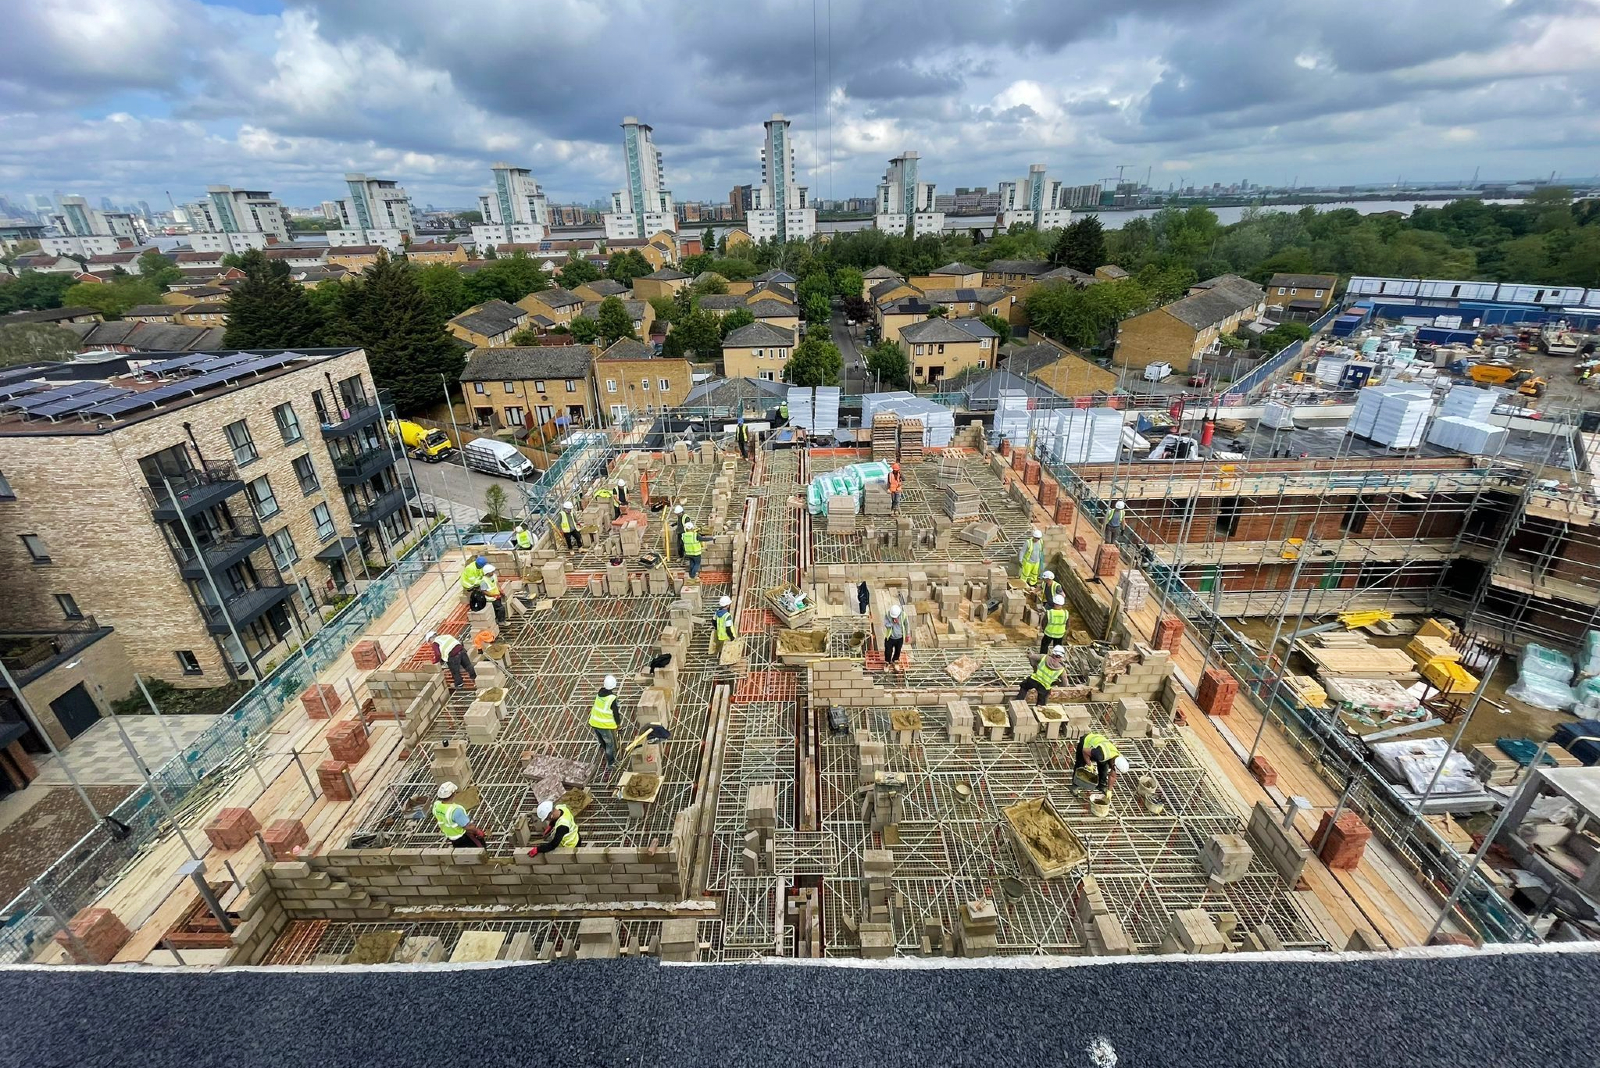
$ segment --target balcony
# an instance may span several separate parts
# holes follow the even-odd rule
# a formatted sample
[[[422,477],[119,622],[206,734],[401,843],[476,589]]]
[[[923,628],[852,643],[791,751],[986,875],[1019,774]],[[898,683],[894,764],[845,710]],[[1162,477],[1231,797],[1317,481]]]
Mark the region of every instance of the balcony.
[[[394,465],[394,456],[385,445],[356,452],[343,454],[333,451],[333,464],[340,485],[357,485],[386,468]]]
[[[191,516],[211,507],[244,490],[244,482],[238,478],[235,466],[231,462],[213,461],[177,474],[166,474],[166,483],[172,487],[172,495],[168,494],[167,486],[158,481],[155,485],[145,485],[144,495],[156,519],[162,521],[176,520],[179,515]]]
[[[320,428],[324,437],[344,437],[353,435],[377,422],[382,416],[382,408],[375,401],[363,401],[356,407],[342,410],[337,421],[320,423]]]
[[[383,519],[404,507],[407,496],[406,490],[402,487],[397,487],[367,502],[360,502],[350,507],[351,518],[357,530],[374,527]]]
[[[251,589],[226,598],[224,604],[227,612],[213,604],[203,603],[198,606],[210,632],[214,634],[226,634],[230,632],[230,619],[233,627],[244,627],[294,595],[294,586],[280,584]]]
[[[179,552],[180,571],[185,578],[202,579],[208,569],[213,576],[240,562],[256,551],[266,546],[267,540],[256,523],[244,524],[235,532],[219,538],[202,547],[198,554],[185,550]]]
[[[91,614],[47,630],[12,631],[0,632],[0,658],[15,677],[18,686],[26,687],[112,631],[112,627],[99,625]]]

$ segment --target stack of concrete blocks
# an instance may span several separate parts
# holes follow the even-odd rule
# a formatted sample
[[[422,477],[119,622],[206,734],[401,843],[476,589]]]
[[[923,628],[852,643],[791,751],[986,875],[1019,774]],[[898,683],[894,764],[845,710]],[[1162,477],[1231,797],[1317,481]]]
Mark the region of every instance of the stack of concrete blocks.
[[[991,956],[998,951],[998,914],[993,901],[986,899],[966,901],[959,910],[959,924],[957,934],[959,955],[968,958],[977,958]]]
[[[978,487],[968,480],[948,481],[943,487],[942,509],[945,516],[955,522],[963,522],[975,519],[981,514],[982,494]]]
[[[1113,716],[1113,726],[1117,736],[1132,739],[1142,739],[1148,737],[1151,729],[1150,716],[1150,706],[1147,701],[1139,698],[1120,697],[1116,700]]]
[[[477,696],[464,715],[464,726],[468,742],[475,745],[490,745],[496,741],[506,718],[507,691],[502,681],[499,685],[478,688]],[[482,684],[488,672],[480,671],[478,682]],[[488,699],[485,694],[499,694],[495,700]]]
[[[1123,573],[1117,588],[1122,608],[1127,611],[1136,611],[1144,607],[1149,598],[1149,585],[1142,572],[1133,567]]]
[[[709,465],[716,463],[716,453],[714,441],[708,439],[699,443],[698,452],[696,459],[698,463]]]
[[[447,699],[445,676],[431,668],[425,671],[399,671],[379,670],[372,672],[367,681],[367,689],[371,696],[374,718],[394,718],[400,722],[405,747],[412,748],[420,744],[432,727]]]
[[[565,563],[560,560],[553,560],[542,564],[540,571],[545,597],[556,598],[563,596],[568,589]]]
[[[492,641],[499,638],[499,626],[492,606],[486,603],[485,608],[478,610],[469,610],[468,615],[469,627],[468,634],[474,638],[487,630]]]
[[[869,731],[862,729],[854,731],[853,740],[857,746],[858,758],[858,788],[869,788],[875,784],[878,772],[887,762],[887,744],[873,739]]]
[[[691,459],[691,449],[686,442],[681,441],[673,443],[670,455],[671,462],[678,465],[687,465]]]
[[[882,835],[885,844],[896,844],[899,840],[899,826],[904,818],[904,795],[907,785],[907,778],[904,773],[884,771],[880,769],[875,772],[872,787],[864,796],[862,819],[869,824],[871,830]]]
[[[1010,700],[1008,704],[1008,708],[1013,740],[1020,743],[1034,742],[1040,731],[1039,721],[1027,701]]]
[[[1110,908],[1093,875],[1085,875],[1078,889],[1076,900],[1079,925],[1085,933],[1084,953],[1091,956],[1114,956],[1129,955],[1134,951],[1126,930]]]
[[[891,904],[895,891],[893,883],[894,855],[890,849],[868,849],[863,851],[862,868],[863,918],[859,928],[859,937],[863,957],[870,959],[883,959],[893,955],[895,944],[892,921]]]
[[[1240,881],[1246,876],[1254,855],[1254,851],[1243,836],[1232,834],[1215,834],[1207,840],[1199,854],[1200,864],[1211,883],[1218,887]]]
[[[776,874],[776,783],[749,785],[746,795],[746,830],[741,858],[741,868],[744,875],[750,877],[766,874]]]
[[[606,959],[617,958],[620,954],[620,923],[615,917],[592,917],[579,920],[577,939],[577,959]]]
[[[671,576],[665,567],[659,566],[645,572],[648,595],[655,596],[663,596],[671,594]]]
[[[1285,948],[1284,943],[1270,926],[1266,924],[1261,924],[1252,930],[1244,933],[1242,940],[1242,950],[1249,952],[1282,952]]]
[[[949,741],[953,744],[969,743],[973,741],[974,721],[974,712],[967,701],[958,699],[947,702],[946,707],[948,718],[948,731]]]
[[[674,962],[693,962],[699,959],[698,921],[692,918],[675,918],[662,921],[656,949],[659,960]]]
[[[1203,909],[1187,909],[1174,912],[1170,921],[1168,931],[1160,947],[1162,953],[1219,954],[1228,952],[1231,946],[1212,919]]]
[[[466,744],[459,741],[441,741],[429,749],[431,775],[435,783],[454,782],[460,791],[474,786],[475,778],[468,759]]]
[[[1024,615],[1027,610],[1026,597],[1023,591],[1008,589],[1003,592],[1000,620],[1003,626],[1012,627],[1025,625]]]
[[[1121,698],[1136,698],[1147,702],[1158,698],[1173,669],[1170,652],[1157,650],[1141,642],[1135,642],[1132,650],[1136,655],[1127,666],[1113,678],[1110,673],[1103,677],[1100,687],[1093,695],[1093,700],[1114,702]]]
[[[891,499],[886,483],[873,481],[866,483],[864,488],[863,507],[864,513],[869,516],[887,516],[891,514]]]
[[[842,535],[855,533],[857,525],[856,500],[852,495],[838,495],[827,498],[826,533],[830,535]]]
[[[1293,830],[1284,826],[1277,812],[1265,802],[1256,802],[1248,824],[1247,833],[1256,850],[1279,874],[1289,887],[1296,886],[1310,857],[1310,851],[1300,840]]]

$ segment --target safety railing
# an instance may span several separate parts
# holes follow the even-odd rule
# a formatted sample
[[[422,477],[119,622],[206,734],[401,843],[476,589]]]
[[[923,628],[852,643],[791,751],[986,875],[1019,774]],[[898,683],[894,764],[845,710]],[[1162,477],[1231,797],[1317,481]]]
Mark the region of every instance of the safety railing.
[[[247,751],[321,672],[352,646],[409,588],[440,562],[447,550],[462,544],[459,531],[443,523],[418,541],[408,553],[374,580],[272,672],[263,678],[178,754],[151,772],[150,783],[137,789],[0,911],[0,964],[34,960],[69,919],[114,882],[118,874],[166,830],[166,810],[177,811],[203,787],[209,797],[248,768]]]
[[[1299,357],[1306,342],[1294,341],[1229,385],[1229,392],[1248,395],[1258,391],[1269,383],[1274,376],[1291,362]],[[1314,335],[1324,329],[1342,310],[1341,305],[1336,304],[1310,325]]]

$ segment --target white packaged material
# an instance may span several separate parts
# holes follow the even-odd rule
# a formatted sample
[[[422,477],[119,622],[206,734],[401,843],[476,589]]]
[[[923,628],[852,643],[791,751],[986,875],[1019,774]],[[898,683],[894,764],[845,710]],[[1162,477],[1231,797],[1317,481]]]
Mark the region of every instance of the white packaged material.
[[[1277,401],[1269,401],[1264,406],[1260,422],[1262,426],[1273,429],[1294,429],[1293,409],[1291,405]]]

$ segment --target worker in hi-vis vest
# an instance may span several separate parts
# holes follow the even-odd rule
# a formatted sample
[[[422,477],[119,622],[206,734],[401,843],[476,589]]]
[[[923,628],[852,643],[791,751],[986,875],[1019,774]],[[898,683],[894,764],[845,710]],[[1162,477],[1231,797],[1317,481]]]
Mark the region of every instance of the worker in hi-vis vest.
[[[904,484],[900,464],[896,462],[891,464],[890,472],[888,478],[888,489],[890,496],[891,512],[897,512],[901,499]]]
[[[579,522],[574,511],[574,502],[570,500],[565,500],[557,514],[555,522],[556,527],[563,537],[566,548],[570,550],[580,548],[582,543],[579,531]]]
[[[700,570],[703,551],[703,546],[694,521],[687,521],[683,523],[682,546],[684,556],[687,562],[688,575],[691,580],[697,580]]]
[[[1038,694],[1038,703],[1042,705],[1048,702],[1051,689],[1059,682],[1065,671],[1065,648],[1057,644],[1044,656],[1040,659],[1033,673],[1022,682],[1015,697],[1016,700],[1025,701],[1030,690]]]
[[[483,568],[488,563],[486,556],[478,555],[469,560],[460,573],[459,580],[460,588],[463,593],[468,593],[480,587],[483,575]]]
[[[1053,571],[1045,570],[1041,576],[1040,605],[1048,606],[1054,604],[1056,596],[1065,596],[1064,587],[1055,578]]]
[[[1066,635],[1069,617],[1064,594],[1056,594],[1052,604],[1046,610],[1044,618],[1043,631],[1038,652],[1043,654],[1053,645],[1059,645],[1063,643]]]
[[[616,759],[616,736],[619,726],[616,703],[619,684],[616,676],[607,674],[604,678],[601,687],[591,705],[588,722],[595,734],[597,742],[601,748],[606,770],[612,769]]]
[[[543,823],[543,838],[529,852],[529,857],[547,853],[558,848],[575,848],[579,845],[580,837],[576,818],[569,806],[546,800],[540,803],[536,811],[537,816]]]
[[[738,636],[731,608],[733,602],[731,596],[723,595],[719,600],[718,607],[713,616],[714,632],[711,650],[713,655],[719,654],[723,646]]]
[[[1119,773],[1126,773],[1130,764],[1109,737],[1099,732],[1090,732],[1081,739],[1075,751],[1074,769],[1074,782],[1076,783],[1078,771],[1091,762],[1095,764],[1097,779],[1097,790],[1103,794],[1108,794]]]
[[[903,650],[905,637],[905,624],[903,618],[903,607],[897,604],[890,607],[884,622],[884,643],[883,654],[886,670],[905,672],[905,668],[899,662]]]
[[[434,663],[442,663],[449,669],[454,686],[459,689],[464,685],[463,676],[474,681],[476,674],[465,647],[461,642],[452,635],[436,632],[429,632],[425,639],[431,649]]]
[[[518,550],[527,551],[533,548],[533,539],[525,524],[519,522],[514,529],[514,538],[515,546]]]
[[[480,588],[493,609],[497,623],[505,623],[507,617],[505,604],[498,581],[497,569],[494,564],[489,564],[484,567]]]
[[[450,848],[483,848],[487,844],[483,831],[471,823],[470,816],[462,806],[454,800],[458,790],[457,784],[449,780],[439,784],[432,812],[439,830]]]
[[[684,510],[682,504],[674,504],[669,524],[669,540],[670,550],[669,555],[673,558],[683,558],[683,525],[685,521]]]
[[[1024,584],[1031,587],[1037,584],[1039,577],[1044,554],[1042,543],[1042,530],[1034,529],[1029,540],[1023,543],[1018,555],[1020,567],[1019,572]]]
[[[1107,517],[1105,541],[1109,544],[1116,545],[1119,541],[1126,519],[1126,505],[1124,500],[1118,499],[1109,511]]]

